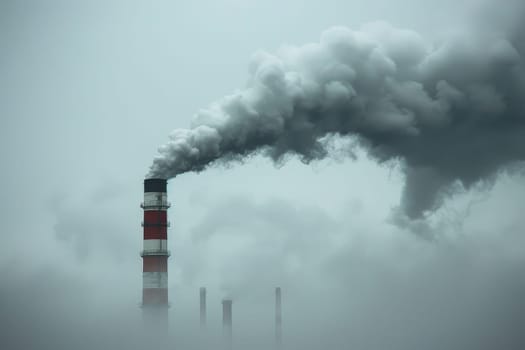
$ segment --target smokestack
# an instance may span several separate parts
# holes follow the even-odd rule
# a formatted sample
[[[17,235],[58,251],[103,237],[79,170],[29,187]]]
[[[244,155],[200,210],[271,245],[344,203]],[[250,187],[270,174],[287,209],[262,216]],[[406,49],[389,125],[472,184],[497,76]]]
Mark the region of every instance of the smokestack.
[[[206,326],[206,288],[201,286],[200,291],[200,326],[203,330]]]
[[[281,347],[282,341],[282,318],[281,297],[281,289],[282,288],[278,287],[275,290],[275,343],[277,347]]]
[[[167,180],[159,178],[149,178],[144,181],[144,201],[141,205],[144,211],[143,230],[143,249],[141,253],[143,260],[143,297],[142,304],[144,320],[150,330],[154,330],[167,331],[168,323],[168,283],[167,260],[170,254],[167,248],[167,228],[169,225],[167,219],[167,210],[170,206],[167,200]]]
[[[223,335],[224,341],[226,348],[231,348],[232,346],[232,300],[230,299],[226,299],[222,301],[223,311]]]

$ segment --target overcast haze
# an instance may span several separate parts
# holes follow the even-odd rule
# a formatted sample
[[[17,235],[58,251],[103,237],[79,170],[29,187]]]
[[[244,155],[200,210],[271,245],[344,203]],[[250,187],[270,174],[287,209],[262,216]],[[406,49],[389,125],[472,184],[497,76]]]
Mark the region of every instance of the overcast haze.
[[[406,163],[398,157],[382,157],[354,137],[327,140],[329,155],[306,164],[290,153],[276,163],[263,155],[254,153],[241,162],[214,165],[199,173],[187,172],[169,181],[169,263],[169,348],[206,349],[221,339],[221,298],[232,297],[235,346],[240,349],[268,349],[273,347],[273,292],[276,285],[283,288],[283,336],[285,349],[520,349],[525,347],[525,237],[523,233],[525,184],[520,133],[524,108],[521,104],[524,43],[523,8],[519,1],[415,1],[257,1],[253,0],[163,1],[4,1],[0,1],[0,136],[2,163],[0,221],[3,225],[0,248],[0,332],[3,349],[114,349],[142,348],[148,338],[141,330],[142,264],[142,182],[160,146],[166,143],[172,129],[190,127],[194,116],[224,96],[250,85],[255,51],[282,52],[282,48],[321,42],[322,33],[336,25],[358,32],[374,21],[416,33],[426,44],[439,47],[453,38],[475,37],[477,57],[484,57],[483,42],[497,33],[511,45],[498,59],[513,58],[513,74],[490,75],[508,108],[501,115],[518,121],[516,131],[497,127],[497,138],[464,138],[455,149],[470,148],[487,154],[470,163],[459,156],[463,183],[453,182],[432,204],[411,209],[406,200]],[[209,325],[206,337],[198,332],[198,290],[202,285],[208,287]],[[431,176],[419,176],[413,199],[441,180]],[[500,103],[481,98],[483,110],[498,111]],[[441,78],[452,79],[475,73],[461,71]],[[477,171],[486,159],[491,171]],[[449,139],[439,146],[453,149]]]

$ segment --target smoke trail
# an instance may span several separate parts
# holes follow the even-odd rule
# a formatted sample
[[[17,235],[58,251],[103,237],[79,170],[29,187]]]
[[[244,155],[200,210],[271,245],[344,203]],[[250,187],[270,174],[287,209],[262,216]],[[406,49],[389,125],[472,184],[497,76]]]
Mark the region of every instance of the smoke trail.
[[[148,176],[171,178],[188,171],[201,171],[214,161],[242,157],[258,151],[278,161],[286,154],[297,154],[305,162],[326,157],[327,151],[320,139],[332,135],[354,135],[376,160],[400,159],[405,163],[406,181],[402,199],[402,207],[405,214],[414,219],[439,206],[440,194],[458,180],[466,187],[488,177],[507,164],[525,159],[525,110],[522,99],[525,95],[525,67],[520,47],[509,33],[493,31],[480,33],[462,34],[434,48],[415,32],[394,28],[385,23],[373,23],[356,32],[343,27],[335,27],[323,33],[319,42],[298,47],[286,46],[274,54],[259,52],[255,54],[250,66],[250,79],[247,87],[221,99],[208,108],[197,113],[190,129],[176,129],[170,136],[170,141],[159,149]]]

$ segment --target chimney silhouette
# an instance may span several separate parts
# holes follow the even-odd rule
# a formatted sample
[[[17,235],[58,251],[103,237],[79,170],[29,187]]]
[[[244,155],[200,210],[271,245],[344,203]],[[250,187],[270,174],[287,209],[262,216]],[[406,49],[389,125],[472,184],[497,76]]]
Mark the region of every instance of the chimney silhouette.
[[[223,313],[223,335],[225,347],[227,349],[231,349],[232,345],[232,299],[225,299],[222,301]]]
[[[282,314],[281,293],[281,289],[282,288],[278,287],[275,290],[275,341],[276,347],[280,348],[282,344]]]
[[[200,291],[200,326],[203,330],[206,326],[206,288],[201,286]]]

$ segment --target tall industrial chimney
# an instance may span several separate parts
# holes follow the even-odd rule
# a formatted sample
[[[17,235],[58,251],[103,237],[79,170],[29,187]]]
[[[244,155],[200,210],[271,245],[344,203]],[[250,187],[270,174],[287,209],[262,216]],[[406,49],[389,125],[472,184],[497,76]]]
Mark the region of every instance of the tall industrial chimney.
[[[202,330],[206,327],[206,288],[201,286],[200,291],[200,324]]]
[[[227,349],[232,347],[232,300],[230,299],[225,299],[222,301],[223,311],[223,335],[225,346]]]
[[[282,316],[281,295],[281,289],[282,288],[278,287],[275,290],[275,343],[277,347],[281,347],[282,341]]]
[[[167,179],[151,178],[144,181],[144,201],[141,205],[144,211],[144,219],[142,224],[144,240],[141,255],[143,259],[143,297],[142,304],[144,321],[147,323],[149,330],[158,330],[162,332],[167,331],[168,325],[168,283],[167,260],[170,254],[167,248],[167,228],[169,225],[167,219],[167,210],[170,205],[167,200]]]

